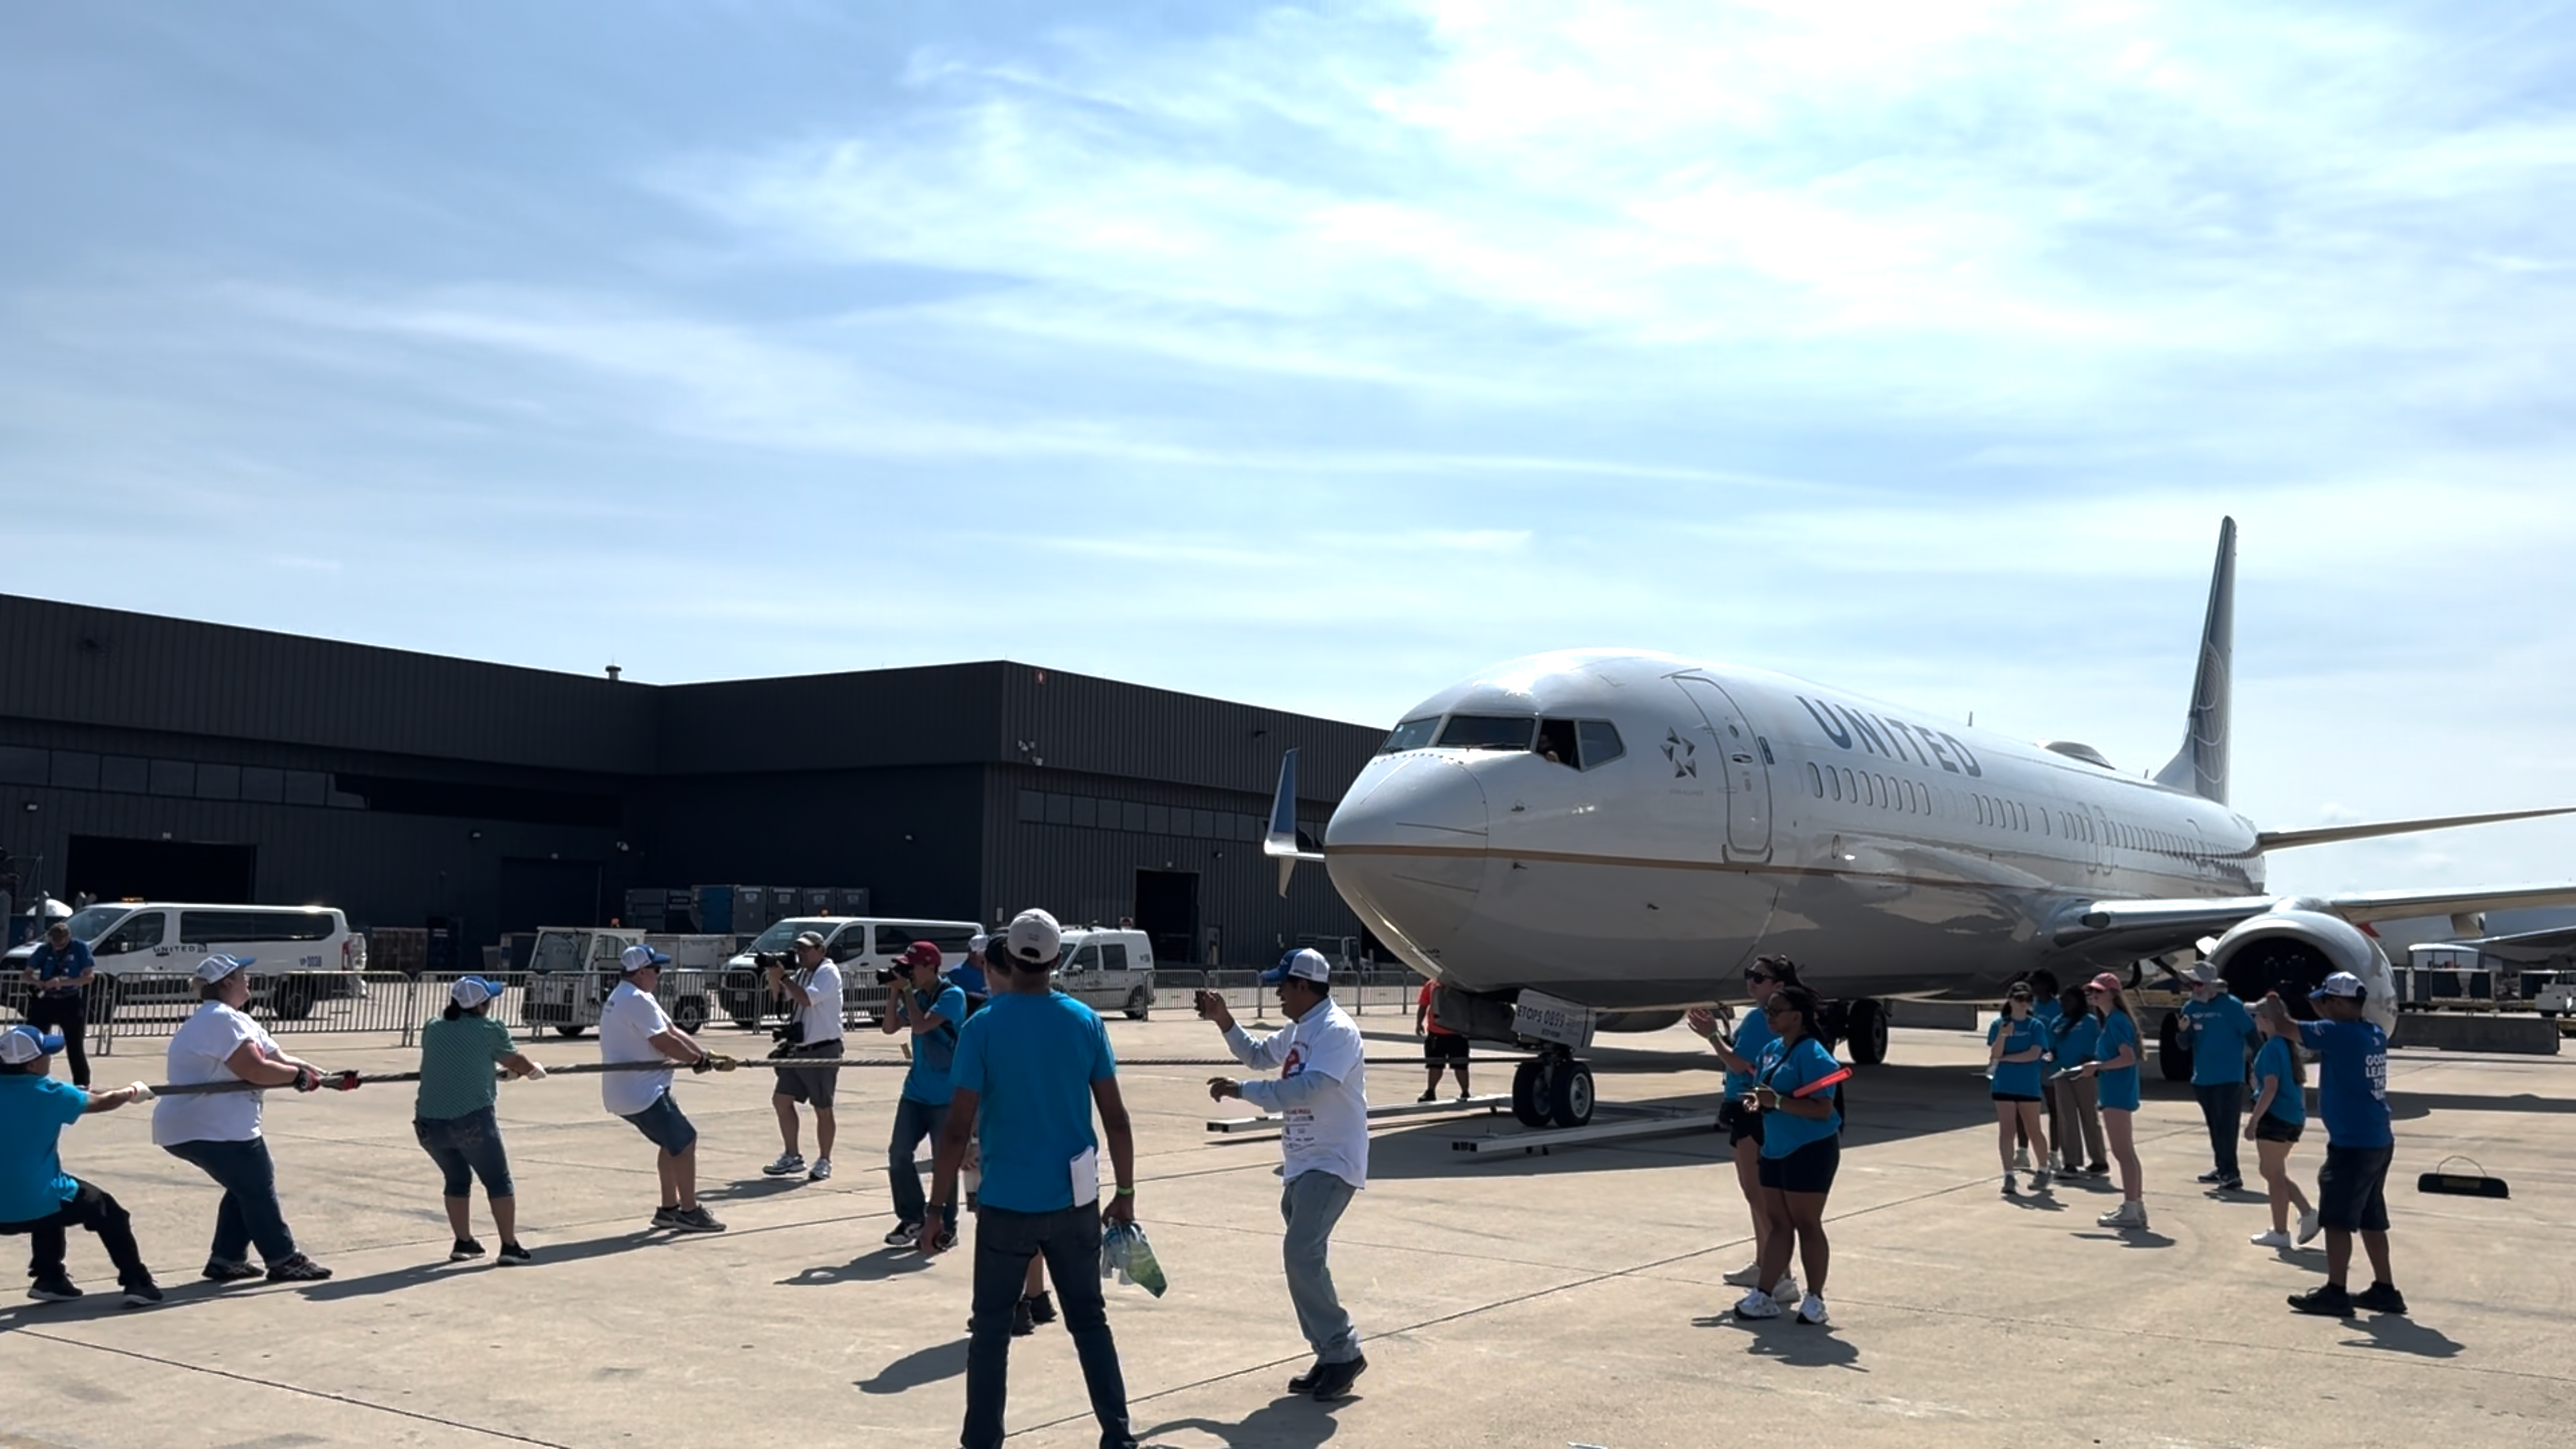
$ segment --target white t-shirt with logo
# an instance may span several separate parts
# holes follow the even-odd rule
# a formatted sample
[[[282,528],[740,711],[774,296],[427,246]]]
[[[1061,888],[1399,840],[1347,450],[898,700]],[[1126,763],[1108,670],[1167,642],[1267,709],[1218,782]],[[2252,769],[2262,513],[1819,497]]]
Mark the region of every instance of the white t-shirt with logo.
[[[264,1051],[275,1051],[274,1039],[247,1015],[219,1001],[204,1002],[173,1036],[167,1048],[166,1075],[172,1085],[241,1081],[226,1063],[243,1042],[257,1042]],[[264,1091],[256,1090],[184,1096],[162,1096],[155,1100],[152,1129],[154,1144],[160,1146],[195,1141],[248,1141],[262,1136]]]
[[[1365,1188],[1369,1147],[1363,1037],[1355,1024],[1334,1000],[1328,999],[1280,1032],[1255,1040],[1238,1025],[1226,1038],[1238,1060],[1255,1069],[1277,1069],[1280,1083],[1245,1081],[1241,1092],[1246,1102],[1282,1112],[1283,1181],[1313,1170],[1329,1171],[1355,1188]],[[1301,1101],[1283,1104],[1278,1093],[1288,1081],[1320,1077]]]
[[[672,1022],[656,998],[627,981],[620,983],[603,1007],[600,1029],[600,1044],[603,1063],[670,1060],[649,1039],[670,1029]],[[648,1109],[669,1088],[675,1072],[669,1070],[602,1073],[602,1100],[608,1111],[623,1118]]]
[[[809,995],[809,1004],[798,1009],[803,1025],[803,1046],[843,1038],[843,985],[840,967],[826,958],[807,975],[804,985]]]

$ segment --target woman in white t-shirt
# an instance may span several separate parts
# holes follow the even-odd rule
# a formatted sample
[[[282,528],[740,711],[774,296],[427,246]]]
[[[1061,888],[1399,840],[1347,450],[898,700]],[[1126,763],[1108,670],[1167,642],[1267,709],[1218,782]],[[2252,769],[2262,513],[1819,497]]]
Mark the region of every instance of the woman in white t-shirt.
[[[263,1090],[230,1090],[195,1094],[163,1093],[156,1102],[152,1131],[156,1145],[203,1170],[224,1189],[211,1252],[202,1276],[220,1283],[264,1276],[248,1259],[254,1242],[266,1264],[264,1277],[271,1282],[319,1281],[332,1274],[297,1249],[277,1198],[274,1167],[262,1134]],[[171,1086],[247,1083],[256,1088],[291,1085],[300,1091],[316,1090],[323,1080],[319,1069],[282,1052],[270,1035],[244,1012],[251,990],[244,970],[252,960],[214,954],[196,968],[201,1005],[172,1038],[167,1051],[167,1077]]]

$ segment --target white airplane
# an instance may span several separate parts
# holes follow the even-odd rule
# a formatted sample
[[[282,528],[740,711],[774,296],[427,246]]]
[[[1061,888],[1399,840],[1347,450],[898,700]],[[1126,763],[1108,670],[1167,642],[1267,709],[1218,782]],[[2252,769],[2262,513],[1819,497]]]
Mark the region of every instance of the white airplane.
[[[1333,812],[1319,849],[1296,833],[1294,751],[1284,761],[1265,852],[1281,861],[1281,890],[1298,860],[1322,861],[1339,893],[1383,943],[1440,986],[1441,1019],[1482,1039],[1528,1038],[1529,1006],[1590,1019],[1519,1070],[1514,1096],[1523,1120],[1573,1126],[1590,1119],[1591,1073],[1572,1053],[1598,1030],[1655,1030],[1725,991],[1756,952],[1785,952],[1833,1004],[1828,1025],[1864,1064],[1886,1053],[1884,995],[1987,986],[2045,967],[2064,980],[2201,949],[2248,1000],[2276,988],[2305,1013],[2307,991],[2335,969],[2363,975],[2386,1024],[2394,1021],[2393,974],[2367,923],[2446,914],[2467,935],[2483,910],[2576,903],[2576,884],[2292,899],[2264,892],[2269,850],[2564,813],[2545,809],[2269,832],[2227,806],[2235,524],[2222,524],[2183,748],[2153,779],[2125,776],[2086,744],[2022,742],[1782,675],[1643,652],[1577,649],[1518,658],[1434,695],[1406,714]]]

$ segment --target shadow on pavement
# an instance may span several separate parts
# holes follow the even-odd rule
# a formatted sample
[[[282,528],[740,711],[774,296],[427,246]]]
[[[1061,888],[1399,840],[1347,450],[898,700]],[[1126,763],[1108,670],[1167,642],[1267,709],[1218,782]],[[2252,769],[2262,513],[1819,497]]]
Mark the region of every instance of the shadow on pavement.
[[[822,1265],[806,1268],[787,1279],[779,1280],[782,1286],[819,1286],[855,1282],[877,1282],[930,1270],[934,1261],[909,1248],[887,1248],[857,1258],[840,1265]]]
[[[1135,1431],[1140,1442],[1151,1445],[1162,1435],[1193,1431],[1210,1436],[1232,1449],[1311,1449],[1331,1439],[1339,1428],[1332,1411],[1340,1404],[1359,1402],[1360,1395],[1355,1394],[1335,1404],[1322,1404],[1302,1395],[1279,1397],[1235,1423],[1205,1418],[1178,1419]]]
[[[2344,1340],[2347,1346],[2393,1352],[2428,1358],[2445,1359],[2458,1357],[2464,1346],[2436,1330],[2401,1316],[2382,1314],[2362,1321],[2357,1325],[2367,1337]]]
[[[438,1260],[356,1277],[343,1277],[297,1287],[297,1293],[313,1301],[329,1301],[394,1292],[446,1277],[493,1272],[516,1274],[542,1271],[548,1265],[582,1261],[658,1245],[675,1237],[671,1234],[640,1228],[628,1232],[567,1243],[529,1242],[535,1261],[527,1266],[504,1268],[489,1258],[460,1263]]]
[[[963,1376],[966,1367],[968,1340],[962,1336],[952,1341],[918,1350],[892,1362],[871,1378],[855,1382],[862,1394],[893,1395],[940,1380]]]
[[[1839,1367],[1866,1374],[1869,1370],[1858,1363],[1858,1347],[1836,1336],[1831,1327],[1804,1324],[1785,1314],[1779,1319],[1747,1320],[1725,1313],[1692,1319],[1694,1327],[1734,1329],[1747,1334],[1747,1356],[1766,1358],[1795,1367]]]

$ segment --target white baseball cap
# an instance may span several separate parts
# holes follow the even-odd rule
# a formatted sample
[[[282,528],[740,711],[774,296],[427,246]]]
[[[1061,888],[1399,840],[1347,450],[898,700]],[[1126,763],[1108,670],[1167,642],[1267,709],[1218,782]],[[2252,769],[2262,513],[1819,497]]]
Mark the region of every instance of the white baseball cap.
[[[648,945],[638,944],[624,949],[620,957],[622,974],[631,974],[645,969],[663,966],[670,963],[671,958]]]
[[[470,1010],[500,997],[505,989],[501,983],[487,978],[468,976],[457,979],[451,986],[451,998],[460,1007]]]
[[[2330,997],[2361,999],[2366,995],[2364,984],[2356,974],[2348,972],[2336,972],[2327,976],[2319,988],[2311,993],[2311,999]]]
[[[65,1038],[59,1033],[41,1033],[32,1027],[18,1026],[0,1034],[0,1061],[12,1065],[22,1065],[62,1050]]]
[[[1330,982],[1330,966],[1328,960],[1319,952],[1310,948],[1288,952],[1275,967],[1263,973],[1259,979],[1262,984],[1274,985],[1288,979],[1298,979],[1321,984]]]
[[[254,963],[256,958],[230,956],[219,953],[210,953],[195,967],[194,976],[199,982],[211,984],[246,968]]]
[[[1029,966],[1045,966],[1053,963],[1062,952],[1061,926],[1052,915],[1038,908],[1022,911],[1010,924],[1004,937],[1006,952],[1014,963]]]
[[[978,931],[971,939],[967,948],[970,955],[981,954],[986,951],[991,942],[991,937],[987,934]]]

